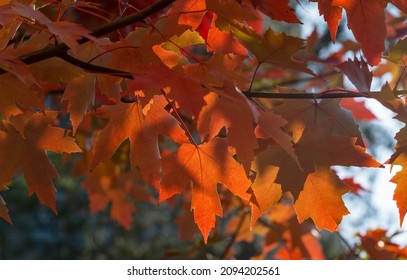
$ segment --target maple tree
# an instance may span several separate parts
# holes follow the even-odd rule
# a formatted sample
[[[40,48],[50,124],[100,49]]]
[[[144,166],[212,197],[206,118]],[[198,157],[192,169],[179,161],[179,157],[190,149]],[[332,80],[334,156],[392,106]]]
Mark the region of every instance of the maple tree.
[[[406,36],[407,3],[403,0],[313,0],[325,22],[330,40],[341,47],[327,56],[320,55],[321,48],[326,48],[316,30],[305,39],[298,35],[275,31],[267,24],[272,20],[297,25],[302,23],[294,8],[301,9],[301,2],[265,0],[231,0],[85,1],[62,1],[0,0],[0,189],[3,193],[18,174],[23,174],[30,195],[34,192],[40,201],[57,214],[55,179],[59,174],[48,158],[47,151],[58,153],[74,164],[72,175],[85,177],[82,184],[88,191],[91,212],[101,211],[110,205],[110,217],[129,229],[136,210],[131,201],[140,200],[161,204],[181,195],[184,199],[179,224],[189,222],[188,227],[200,231],[205,243],[209,242],[217,221],[226,213],[241,212],[229,220],[226,232],[232,236],[229,248],[238,240],[252,240],[255,233],[262,235],[266,243],[260,257],[274,251],[277,258],[324,258],[321,247],[312,232],[314,228],[335,231],[348,211],[343,200],[344,194],[363,189],[350,180],[341,178],[335,173],[334,166],[380,168],[386,163],[403,167],[391,181],[397,185],[394,195],[400,214],[400,225],[407,212],[407,135],[405,126],[397,133],[394,154],[385,162],[379,162],[366,152],[366,142],[356,122],[375,119],[374,115],[353,98],[373,99],[395,113],[397,120],[407,124],[407,112],[405,108],[407,52]],[[383,229],[361,235],[362,244],[372,258],[406,258],[405,250],[392,243]],[[343,13],[347,19],[347,26],[356,41],[337,38]],[[382,83],[381,90],[371,91],[373,77],[379,78],[388,73],[392,73],[392,79]],[[0,195],[0,217],[12,224],[5,200]],[[378,252],[374,247],[379,241],[384,244]],[[390,3],[396,12],[390,13],[386,8]],[[231,253],[228,248],[222,258]],[[346,79],[355,87],[350,89]]]

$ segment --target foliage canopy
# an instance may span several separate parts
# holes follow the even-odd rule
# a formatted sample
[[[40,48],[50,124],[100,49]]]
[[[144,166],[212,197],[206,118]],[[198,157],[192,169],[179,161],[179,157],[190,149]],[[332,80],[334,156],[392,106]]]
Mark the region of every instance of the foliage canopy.
[[[343,201],[343,194],[359,191],[357,185],[336,175],[333,166],[347,166],[379,168],[384,164],[401,165],[402,169],[391,181],[397,184],[394,196],[402,222],[407,211],[407,128],[402,128],[396,135],[397,144],[393,154],[386,162],[379,162],[366,152],[366,145],[357,122],[374,118],[373,114],[352,98],[359,97],[374,99],[393,112],[399,121],[407,123],[407,115],[404,102],[406,91],[405,67],[407,63],[406,24],[407,4],[405,0],[314,0],[327,25],[325,37],[315,31],[305,40],[296,33],[275,32],[272,20],[294,26],[301,24],[295,9],[303,9],[301,1],[277,0],[223,0],[95,1],[64,1],[0,0],[0,144],[0,190],[4,191],[19,172],[24,176],[29,194],[35,193],[39,200],[57,214],[56,191],[53,181],[58,178],[58,172],[48,158],[47,151],[63,154],[64,160],[74,162],[73,175],[84,176],[83,186],[88,192],[91,213],[101,211],[110,205],[110,216],[126,228],[130,227],[135,211],[134,200],[176,203],[177,198],[182,196],[183,222],[192,227],[196,224],[206,243],[210,240],[217,218],[240,209],[230,224],[239,224],[232,240],[250,238],[238,232],[244,226],[268,235],[268,248],[279,248],[279,256],[321,258],[321,253],[311,232],[313,227],[335,231],[348,210]],[[343,13],[356,41],[341,37],[340,25]],[[371,91],[372,79],[389,74],[393,77],[382,84],[379,91]],[[386,252],[393,257],[406,256],[406,252],[391,244]],[[4,201],[0,196],[0,218],[12,222]],[[386,233],[377,231],[363,237],[378,240]],[[340,47],[331,52],[332,41]],[[283,238],[286,246],[276,247]],[[246,210],[250,211],[250,221],[246,219]]]

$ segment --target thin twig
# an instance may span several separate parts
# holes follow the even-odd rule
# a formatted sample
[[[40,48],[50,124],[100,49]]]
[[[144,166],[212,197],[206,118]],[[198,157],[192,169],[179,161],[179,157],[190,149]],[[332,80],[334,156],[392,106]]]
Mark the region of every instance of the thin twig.
[[[256,67],[253,74],[250,85],[248,91],[251,91],[253,86],[256,75],[261,65],[261,63],[259,62]]]
[[[133,79],[133,75],[131,73],[114,69],[108,68],[101,66],[85,62],[74,57],[66,53],[61,53],[58,57],[71,64],[79,67],[90,72],[105,74],[109,74],[108,75],[120,77],[128,79]]]
[[[171,101],[168,99],[166,91],[163,89],[161,89],[162,94],[165,98],[167,102],[171,107],[176,115],[177,120],[178,120],[186,133],[190,141],[194,146],[198,147],[198,145],[195,141],[192,135],[192,134],[183,120],[179,114],[178,111]]]
[[[236,239],[242,227],[246,216],[249,212],[246,208],[241,215],[240,218],[239,222],[234,232],[224,250],[222,254],[219,259],[225,259],[230,250],[235,242]]]
[[[394,90],[396,90],[398,86],[398,85],[400,82],[407,68],[407,66],[404,66],[403,70],[398,79],[394,87]]]
[[[321,80],[325,79],[330,76],[335,75],[340,73],[334,70],[332,71],[320,74],[316,77],[314,76],[306,77],[302,77],[288,80],[284,80],[275,84],[266,86],[261,86],[254,91],[260,92],[263,91],[269,91],[277,87],[284,87],[297,84],[298,83],[303,83],[315,80]]]
[[[362,258],[360,256],[349,243],[342,235],[339,231],[335,232],[337,235],[341,240],[347,248],[352,255],[357,259],[358,259]]]

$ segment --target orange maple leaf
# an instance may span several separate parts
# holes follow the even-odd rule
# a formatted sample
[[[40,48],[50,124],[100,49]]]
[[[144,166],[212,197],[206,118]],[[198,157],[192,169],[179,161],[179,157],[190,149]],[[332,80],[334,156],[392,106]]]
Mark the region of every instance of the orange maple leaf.
[[[280,184],[275,183],[279,168],[278,167],[267,164],[269,155],[266,153],[262,153],[256,157],[253,163],[252,168],[256,173],[256,177],[254,182],[251,187],[251,188],[256,199],[256,201],[251,203],[251,214],[250,228],[253,229],[256,222],[261,215],[270,208],[274,206],[278,202],[282,195],[282,189]]]
[[[287,121],[280,116],[276,114],[272,111],[265,112],[261,112],[258,120],[258,124],[255,130],[256,137],[264,139],[271,139],[278,145],[290,156],[300,165],[298,161],[298,158],[293,147],[292,137],[283,130],[283,126],[287,124]]]
[[[293,205],[291,205],[280,203],[271,209],[269,214],[265,217],[269,219],[272,230],[267,231],[264,239],[264,243],[262,253],[265,256],[272,252],[274,257],[278,259],[326,259],[322,247],[317,238],[311,231],[314,227],[311,223],[304,222],[300,224],[297,220],[295,210]]]
[[[194,31],[200,25],[203,18],[207,11],[206,8],[206,0],[180,0],[174,2],[172,10],[171,8],[167,15],[179,15],[178,24],[183,25],[189,25]]]
[[[251,163],[254,155],[254,151],[257,147],[257,141],[253,131],[254,127],[254,113],[248,103],[246,98],[231,87],[226,87],[221,90],[209,93],[204,99],[207,104],[201,111],[198,120],[198,130],[204,140],[208,134],[208,139],[215,137],[224,126],[227,131],[228,144],[236,148],[238,159],[244,167],[247,173],[249,173]],[[248,132],[244,134],[240,133],[243,130]]]
[[[96,82],[95,75],[89,74],[80,77],[76,77],[71,80],[68,84],[65,90],[61,101],[65,101],[69,102],[66,110],[70,113],[70,118],[72,125],[73,130],[73,134],[75,134],[78,127],[82,121],[84,116],[91,105],[92,106],[94,104],[95,94],[95,84]]]
[[[400,225],[402,225],[405,216],[407,212],[407,183],[406,179],[407,153],[407,130],[404,126],[396,135],[397,144],[394,152],[389,161],[390,164],[401,165],[402,169],[392,178],[391,182],[396,183],[396,187],[393,198],[396,202],[399,211],[400,219]],[[386,83],[382,88],[380,94],[374,95],[374,98],[387,108],[397,114],[395,118],[407,124],[407,111],[405,108],[405,102],[396,96],[390,87],[390,85]]]
[[[245,47],[237,41],[231,32],[226,32],[221,30],[216,27],[213,21],[208,34],[208,37],[206,41],[207,45],[209,51],[213,51],[220,50],[226,54],[231,53],[244,56],[247,55],[247,51]]]
[[[174,195],[182,192],[186,185],[191,185],[193,189],[191,207],[194,212],[194,219],[198,226],[206,243],[211,230],[215,225],[215,220],[216,216],[222,216],[222,209],[217,190],[217,184],[221,183],[237,196],[247,201],[252,197],[248,192],[251,182],[246,176],[243,167],[233,159],[233,153],[229,151],[226,139],[221,139],[216,137],[211,140],[198,146],[187,143],[182,144],[177,151],[166,156],[162,159],[163,175],[160,191],[159,202],[162,202]]]
[[[54,167],[47,157],[45,150],[50,150],[59,153],[73,153],[82,151],[76,144],[73,138],[67,135],[64,129],[50,126],[57,116],[56,112],[46,112],[45,114],[39,113],[27,113],[23,115],[18,115],[11,118],[13,124],[4,121],[0,126],[0,166],[2,171],[0,174],[0,185],[6,184],[10,182],[18,167],[21,167],[23,173],[28,187],[29,194],[36,193],[39,200],[50,208],[56,213],[56,204],[55,187],[52,180],[58,178],[58,174]]]
[[[391,181],[397,185],[394,193],[393,200],[395,200],[399,210],[400,220],[400,226],[403,224],[404,218],[407,212],[407,167],[406,169],[407,163],[407,153],[403,153],[397,157],[391,164],[402,165],[402,170],[397,173],[392,179]]]
[[[297,216],[300,223],[310,216],[319,230],[324,229],[332,231],[336,230],[337,226],[341,221],[343,216],[349,214],[349,212],[345,206],[341,196],[353,189],[343,182],[327,168],[323,168],[317,167],[314,173],[309,174],[305,182],[303,191],[300,194],[295,204]]]
[[[0,112],[7,118],[22,113],[22,109],[29,109],[33,108],[40,109],[44,107],[42,103],[42,99],[38,96],[39,91],[37,87],[34,85],[30,87],[23,83],[11,74],[4,74],[0,76],[0,86],[2,87],[2,91],[0,95]]]
[[[114,105],[103,106],[97,111],[101,116],[109,119],[108,123],[97,135],[94,141],[94,153],[91,167],[92,169],[100,162],[111,158],[120,145],[128,138],[130,141],[130,161],[132,168],[139,167],[144,180],[157,188],[159,187],[160,173],[160,157],[158,143],[158,135],[160,134],[175,138],[172,140],[186,142],[187,138],[175,118],[165,111],[159,96],[155,97],[150,109],[151,113],[146,116],[143,113],[140,102],[128,103],[121,103]]]

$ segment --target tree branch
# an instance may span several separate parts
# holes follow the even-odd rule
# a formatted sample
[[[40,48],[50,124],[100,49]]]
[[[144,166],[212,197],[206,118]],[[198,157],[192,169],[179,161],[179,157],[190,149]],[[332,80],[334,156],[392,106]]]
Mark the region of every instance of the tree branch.
[[[176,0],[161,0],[157,2],[136,13],[130,15],[119,19],[115,21],[102,26],[92,31],[90,34],[95,37],[100,37],[108,34],[118,29],[126,26],[136,22],[142,21],[148,17],[161,10],[165,8]],[[54,46],[48,46],[44,48],[30,53],[23,56],[19,58],[22,62],[28,65],[48,59],[54,57],[60,57],[62,54],[67,52],[69,48],[65,43],[61,43]],[[78,44],[83,44],[90,40],[86,38],[82,38],[81,40],[78,40]],[[3,69],[0,69],[0,74],[6,73],[7,71]]]
[[[361,259],[360,255],[355,250],[343,236],[340,232],[336,232],[337,236],[341,239],[342,242],[349,251],[352,256],[356,259]]]
[[[108,68],[101,66],[88,63],[78,59],[66,53],[62,53],[58,55],[58,57],[71,64],[79,67],[90,72],[92,72],[111,75],[128,79],[133,79],[133,77],[131,73],[114,69]]]
[[[295,92],[283,93],[261,92],[243,91],[244,95],[249,98],[257,98],[280,99],[324,99],[347,98],[352,98],[357,97],[372,98],[371,94],[379,94],[380,92],[353,93],[347,92],[331,92],[320,94],[322,93],[297,93]]]
[[[246,209],[243,209],[243,213],[241,214],[240,219],[236,228],[230,239],[223,252],[219,258],[221,260],[226,258],[233,245],[234,244],[239,233],[242,227],[247,214],[250,212]]]

